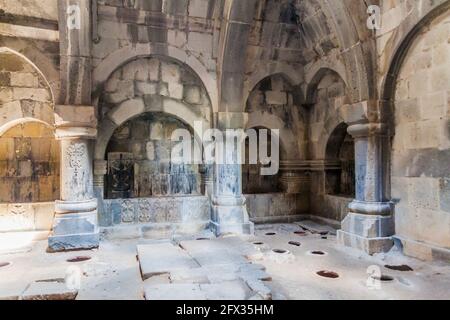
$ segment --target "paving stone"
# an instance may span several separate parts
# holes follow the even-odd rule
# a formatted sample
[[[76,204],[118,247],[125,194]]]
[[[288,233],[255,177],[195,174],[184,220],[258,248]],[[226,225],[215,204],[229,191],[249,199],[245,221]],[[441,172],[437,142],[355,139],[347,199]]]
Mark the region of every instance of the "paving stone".
[[[233,281],[227,281],[219,283],[211,284],[201,284],[200,287],[206,296],[206,300],[246,300],[251,294],[249,288],[243,281],[239,280],[235,280]]]
[[[171,282],[174,283],[185,283],[198,284],[209,283],[207,269],[201,268],[195,268],[197,269],[178,270],[171,272],[170,277]]]
[[[180,243],[181,247],[185,249],[201,266],[223,265],[230,264],[234,264],[238,265],[240,264],[247,263],[246,259],[236,251],[232,251],[227,244],[222,242],[218,239],[219,240],[183,241]]]
[[[161,284],[159,285],[144,285],[144,295],[146,300],[206,300],[206,296],[205,292],[201,290],[199,284]]]
[[[272,298],[272,293],[270,289],[266,286],[265,286],[263,282],[258,280],[247,280],[246,283],[249,287],[252,290],[262,297],[265,300],[271,300]]]
[[[78,291],[74,289],[69,289],[64,281],[36,281],[31,284],[24,292],[21,297],[22,300],[75,300],[78,293]]]
[[[169,243],[160,243],[158,244],[138,245],[137,248],[138,257],[141,269],[142,278],[145,280],[154,275],[158,275],[184,269],[198,268],[199,266],[188,254],[179,247]]]

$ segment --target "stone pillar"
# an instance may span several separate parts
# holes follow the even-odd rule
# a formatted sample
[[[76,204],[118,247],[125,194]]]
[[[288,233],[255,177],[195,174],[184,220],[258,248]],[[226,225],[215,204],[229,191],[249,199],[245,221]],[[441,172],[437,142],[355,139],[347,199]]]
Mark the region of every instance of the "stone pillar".
[[[105,176],[107,173],[107,161],[103,160],[94,160],[93,179],[93,190],[94,196],[97,200],[99,221],[101,226],[109,226],[109,223],[104,221],[103,217],[105,212],[104,204],[105,186]]]
[[[56,136],[61,142],[61,200],[55,203],[55,215],[52,234],[48,241],[50,251],[57,251],[87,249],[98,247],[99,243],[99,236],[97,220],[97,201],[94,196],[93,189],[93,160],[91,140],[96,138],[97,132],[97,124],[95,108],[91,104],[91,53],[92,39],[91,28],[92,22],[91,1],[81,0],[58,0],[60,44],[60,78],[61,90],[58,99],[60,105],[55,106],[55,115]]]
[[[87,249],[96,248],[99,244],[99,233],[97,219],[97,201],[94,196],[93,188],[92,148],[90,140],[96,138],[96,129],[85,127],[61,127],[56,129],[57,137],[61,142],[61,182],[60,186],[61,194],[61,200],[55,202],[55,215],[52,234],[48,240],[50,251],[57,251]]]
[[[394,244],[391,237],[394,233],[394,223],[392,215],[393,204],[388,200],[387,190],[388,176],[388,169],[389,135],[387,125],[378,123],[352,124],[347,131],[355,138],[355,154],[356,198],[349,206],[349,213],[342,223],[342,230],[338,231],[338,243],[363,250],[369,254],[388,251]]]
[[[213,193],[214,177],[214,166],[209,164],[205,164],[200,166],[201,182],[201,192],[202,194],[207,196],[212,197]]]
[[[254,227],[253,223],[249,221],[249,216],[246,207],[246,200],[242,192],[242,166],[238,160],[238,144],[233,144],[236,148],[226,155],[225,144],[223,150],[224,154],[228,160],[227,163],[216,163],[214,167],[214,187],[212,203],[212,218],[211,227],[217,236],[227,233],[246,234],[254,234]],[[217,128],[224,133],[224,142],[226,139],[226,129],[244,129],[248,118],[246,113],[230,112],[226,113],[218,113],[217,118]],[[219,154],[216,145],[216,157]]]

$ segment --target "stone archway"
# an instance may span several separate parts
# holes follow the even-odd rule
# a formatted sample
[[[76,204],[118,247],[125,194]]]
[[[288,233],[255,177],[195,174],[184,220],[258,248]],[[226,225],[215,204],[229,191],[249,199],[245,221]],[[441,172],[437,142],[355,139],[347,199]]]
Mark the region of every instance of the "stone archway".
[[[51,229],[54,212],[54,201],[60,198],[60,143],[55,138],[54,117],[54,102],[51,87],[41,72],[32,62],[22,55],[6,48],[0,48],[0,181],[0,232],[20,231],[35,232],[47,232]]]

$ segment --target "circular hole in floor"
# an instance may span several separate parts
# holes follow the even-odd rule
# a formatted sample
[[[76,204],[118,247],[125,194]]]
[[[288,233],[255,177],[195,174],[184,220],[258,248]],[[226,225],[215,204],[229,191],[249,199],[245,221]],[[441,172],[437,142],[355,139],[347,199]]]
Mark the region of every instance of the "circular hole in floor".
[[[283,254],[288,253],[288,251],[283,249],[273,249],[273,253],[274,252],[278,254]]]
[[[198,241],[210,240],[208,238],[201,237],[199,238],[195,239]]]
[[[81,262],[90,260],[91,258],[92,257],[84,256],[78,256],[73,258],[67,259],[67,262],[73,263],[77,262]]]
[[[306,234],[306,232],[304,231],[295,231],[294,234],[302,236],[305,236]]]
[[[385,268],[392,270],[405,272],[410,271],[414,271],[410,266],[406,265],[385,265]]]
[[[394,280],[394,278],[388,275],[386,275],[382,274],[381,276],[377,276],[373,275],[372,277],[374,280],[378,280],[382,282],[390,282]]]
[[[295,246],[301,246],[301,243],[296,241],[290,241],[288,244]]]
[[[264,235],[269,236],[273,236],[277,234],[274,232],[268,232]]]
[[[12,263],[8,262],[0,262],[0,268],[6,267],[10,265]]]
[[[329,238],[326,236],[322,236],[321,239],[327,240]]]
[[[317,274],[318,275],[322,277],[336,279],[334,278],[339,278],[339,274],[335,272],[326,270],[321,270],[323,271],[318,271]]]
[[[262,242],[254,242],[253,244],[257,246],[260,246],[265,244]]]
[[[315,255],[325,255],[325,252],[321,251],[311,251],[310,254]]]

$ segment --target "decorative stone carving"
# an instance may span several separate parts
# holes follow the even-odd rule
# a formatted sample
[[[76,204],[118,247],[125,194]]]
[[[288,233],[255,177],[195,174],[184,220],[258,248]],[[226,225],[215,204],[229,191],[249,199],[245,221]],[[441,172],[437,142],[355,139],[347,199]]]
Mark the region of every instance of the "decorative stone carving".
[[[139,201],[138,210],[138,218],[139,222],[146,223],[150,222],[151,218],[151,210],[149,201],[146,199],[144,199]]]
[[[121,215],[123,224],[124,223],[130,223],[134,222],[134,218],[135,214],[134,205],[132,201],[130,200],[123,200],[121,204],[122,210]]]
[[[83,157],[85,156],[86,152],[86,147],[83,143],[75,142],[70,145],[67,149],[67,153],[69,160],[69,165],[74,171],[75,176],[77,176],[79,171],[82,167]]]

